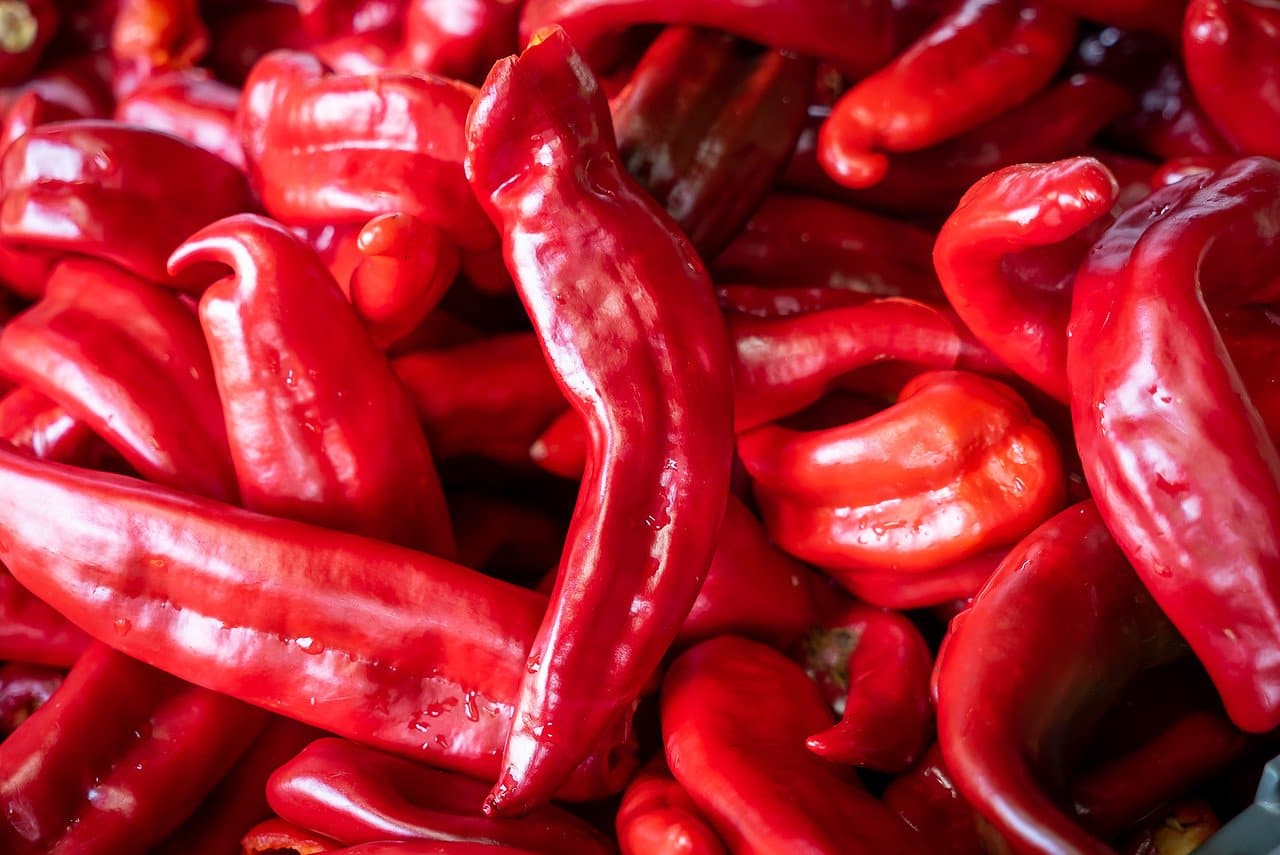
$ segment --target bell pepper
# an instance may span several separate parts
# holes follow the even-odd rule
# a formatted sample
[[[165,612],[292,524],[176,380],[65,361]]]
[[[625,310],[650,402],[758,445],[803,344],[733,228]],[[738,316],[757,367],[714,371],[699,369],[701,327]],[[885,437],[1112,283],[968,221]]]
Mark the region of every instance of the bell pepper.
[[[634,777],[623,795],[615,820],[616,832],[622,855],[727,855],[727,850],[685,790],[672,776],[659,756]]]
[[[0,454],[0,558],[23,584],[97,638],[183,678],[331,732],[464,774],[495,779],[527,653],[546,605],[541,595],[472,572],[436,557],[373,540],[244,511],[231,506],[127,479],[27,460],[8,451]],[[564,794],[593,797],[618,789],[631,770],[626,721],[604,735]],[[235,645],[218,640],[226,627],[234,627]]]
[[[494,62],[517,51],[518,19],[522,3],[509,0],[414,0],[408,4],[404,22],[402,61],[409,68],[471,82],[481,82]]]
[[[1075,158],[1050,164],[1016,165],[997,171],[979,181],[965,195],[940,232],[933,253],[936,269],[950,304],[973,333],[1019,375],[1062,402],[1068,399],[1065,332],[1071,309],[1071,285],[1076,268],[1096,234],[1096,224],[1105,227],[1120,189],[1111,173],[1092,158]],[[1034,253],[1037,263],[1020,276],[1016,262]]]
[[[538,852],[608,853],[612,849],[606,839],[588,824],[558,807],[546,806],[518,819],[487,817],[480,812],[488,786],[472,779],[429,768],[339,739],[324,738],[310,744],[271,776],[267,789],[268,801],[281,818],[349,845],[390,839],[471,841],[502,845]]]
[[[1156,601],[1183,634],[1217,686],[1232,720],[1245,730],[1264,732],[1280,724],[1280,663],[1270,653],[1280,632],[1280,559],[1269,527],[1249,523],[1280,518],[1280,459],[1221,342],[1206,303],[1221,309],[1244,303],[1268,304],[1280,297],[1280,280],[1270,262],[1280,249],[1280,163],[1252,157],[1219,172],[1190,178],[1153,193],[1144,203],[1126,212],[1092,249],[1075,278],[1068,353],[1072,416],[1084,471],[1107,525]]]
[[[235,125],[235,116],[240,97],[239,90],[217,80],[204,70],[193,68],[157,76],[144,81],[131,93],[117,103],[114,118],[120,122],[167,132],[215,154],[238,168],[244,168],[244,155]]]
[[[807,736],[831,725],[830,713],[818,690],[798,666],[770,647],[732,636],[719,636],[690,649],[673,663],[662,686],[661,711],[666,758],[674,775],[732,852],[759,853],[790,851],[858,853],[912,852],[920,842],[907,826],[860,786],[853,771],[824,761],[803,747]]]
[[[163,282],[167,256],[185,237],[211,221],[254,207],[243,174],[235,167],[215,155],[168,134],[106,121],[84,120],[41,125],[10,145],[0,163],[0,238],[27,246],[84,254],[111,261],[144,278]]]
[[[469,120],[467,172],[474,191],[503,234],[504,256],[562,392],[589,427],[587,466],[549,609],[532,647],[500,778],[487,804],[498,812],[527,809],[546,799],[601,731],[636,701],[690,609],[710,563],[728,491],[732,445],[732,403],[723,379],[729,369],[728,346],[708,278],[686,238],[622,168],[603,92],[562,29],[543,31],[520,57],[503,60],[491,71]]]
[[[1280,13],[1280,9],[1262,0],[1192,0],[1187,10],[1182,35],[1182,52],[1192,89],[1217,128],[1242,152],[1280,158]]]
[[[850,601],[827,616],[804,639],[803,650],[806,669],[841,717],[837,724],[807,737],[806,744],[811,751],[830,761],[899,774],[913,765],[924,752],[932,735],[933,713],[929,687],[933,658],[919,630],[903,615]]]
[[[952,621],[934,672],[939,744],[958,791],[1017,851],[1107,853],[1112,850],[1066,815],[1055,800],[1065,795],[1072,746],[1078,745],[1125,684],[1139,671],[1184,656],[1185,646],[1125,561],[1091,501],[1068,508],[1031,533],[1012,550],[970,608]]]
[[[717,282],[763,284],[840,289],[882,297],[906,297],[927,302],[941,301],[942,293],[928,257],[935,237],[924,229],[824,199],[777,192],[767,197],[734,239],[709,265]]]
[[[431,454],[409,400],[357,316],[316,254],[278,223],[248,213],[214,223],[189,238],[169,260],[173,276],[197,275],[201,265],[226,265],[233,273],[203,291],[199,313],[225,415],[231,453],[244,506],[261,512],[345,530],[421,548],[449,558],[455,550],[448,514]]]
[[[138,472],[157,482],[188,487],[205,495],[232,498],[237,494],[235,474],[231,467],[222,410],[213,381],[213,368],[196,318],[177,296],[111,265],[86,259],[71,259],[57,266],[41,301],[6,326],[0,336],[0,372],[57,401],[69,413],[112,444]]]
[[[38,64],[46,48],[58,30],[61,17],[54,0],[7,0],[0,8],[0,86],[8,86],[21,83],[28,77]]]
[[[0,740],[4,739],[50,698],[63,681],[63,672],[49,667],[18,662],[8,662],[0,666]]]
[[[843,185],[854,188],[870,186],[885,178],[890,160],[878,150],[910,151],[928,148],[981,125],[1032,97],[1050,81],[1071,50],[1078,24],[1073,16],[1043,0],[962,0],[887,66],[853,85],[836,103],[818,136],[818,158],[830,176]]]
[[[766,51],[723,33],[689,27],[669,27],[650,45],[622,91],[611,102],[616,137],[625,167],[672,215],[704,258],[712,257],[729,242],[755,210],[786,163],[804,125],[808,95],[813,85],[815,65],[811,60],[777,50]]]

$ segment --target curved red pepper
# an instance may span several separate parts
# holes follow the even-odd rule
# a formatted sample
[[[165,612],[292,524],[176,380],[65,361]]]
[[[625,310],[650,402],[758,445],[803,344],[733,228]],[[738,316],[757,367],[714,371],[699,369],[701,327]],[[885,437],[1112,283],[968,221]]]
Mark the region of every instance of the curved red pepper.
[[[1140,670],[1177,658],[1185,649],[1176,631],[1147,595],[1104,526],[1096,507],[1089,501],[1065,510],[1025,538],[1008,556],[971,607],[953,620],[934,673],[939,742],[958,791],[1019,851],[1106,853],[1112,851],[1065,815],[1051,797],[1053,788],[1065,788],[1064,767],[1070,760],[1070,748],[1092,726],[1121,688]]]
[[[852,771],[829,763],[806,751],[804,738],[830,725],[830,710],[801,668],[770,647],[731,636],[721,636],[694,647],[674,662],[663,683],[661,710],[666,756],[672,772],[733,853],[762,853],[797,851],[832,853],[866,853],[913,852],[919,842],[905,825],[859,785]]]
[[[141,82],[159,72],[189,68],[202,57],[208,48],[209,36],[199,12],[197,0],[116,0],[116,10],[111,33],[111,52],[120,67],[117,71],[117,90],[131,91],[135,80]]]
[[[0,450],[0,559],[35,593],[99,639],[188,679],[326,730],[472,776],[495,778],[527,653],[546,604],[539,594],[495,580],[429,555],[369,539],[269,517],[132,480],[39,463]],[[596,797],[619,788],[631,770],[626,721],[600,738],[601,749],[587,758],[563,795]],[[110,609],[92,592],[110,590]],[[236,644],[221,643],[222,633],[232,633]]]
[[[5,113],[3,119],[3,125],[0,129],[0,154],[14,142],[37,126],[58,122],[83,118],[77,112],[55,101],[48,100],[35,91],[27,91],[17,97]],[[7,269],[4,274],[7,280],[14,276]]]
[[[1145,203],[1126,212],[1091,251],[1076,277],[1068,352],[1073,422],[1086,476],[1111,531],[1157,601],[1187,639],[1217,685],[1233,721],[1246,730],[1266,731],[1280,724],[1280,664],[1270,652],[1280,634],[1280,558],[1267,520],[1280,519],[1280,459],[1222,346],[1206,304],[1270,303],[1280,297],[1280,277],[1268,262],[1280,248],[1280,164],[1255,157],[1216,173],[1190,178],[1152,194]]]
[[[410,0],[404,22],[403,49],[405,56],[401,61],[410,68],[462,80],[481,82],[496,60],[518,51],[517,36],[519,14],[523,3],[510,0]]]
[[[906,385],[897,404],[872,417],[835,428],[809,432],[768,425],[739,437],[739,453],[750,475],[771,536],[789,552],[826,569],[841,581],[864,570],[909,574],[941,569],[987,550],[1017,541],[1060,507],[1065,496],[1064,477],[1055,439],[1016,393],[1000,383],[959,371],[922,374]]]
[[[633,779],[624,793],[615,818],[616,831],[622,855],[726,855],[727,851],[723,843],[709,825],[685,790],[674,778],[660,757],[654,760]]]
[[[95,261],[74,259],[60,263],[49,283],[45,298],[6,326],[0,336],[0,371],[49,396],[113,445],[135,469],[156,482],[186,487],[206,495],[235,497],[235,475],[229,464],[227,440],[210,361],[196,318],[178,297],[113,266]]]
[[[873,296],[862,292],[840,288],[818,287],[808,288],[786,287],[765,287],[749,285],[719,286],[715,289],[722,311],[764,319],[788,317],[795,315],[863,305],[874,300]]]
[[[928,259],[935,237],[925,230],[829,200],[777,193],[768,196],[732,242],[711,261],[711,271],[718,282],[752,283],[841,289],[878,296],[894,296],[941,302],[942,293]]]
[[[1280,158],[1280,8],[1258,0],[1191,0],[1184,23],[1182,49],[1188,79],[1205,111],[1220,131],[1242,152]]]
[[[84,120],[56,123],[36,128],[9,146],[0,165],[0,237],[28,246],[85,254],[111,261],[141,276],[160,282],[166,278],[165,262],[170,252],[192,232],[219,218],[253,208],[243,174],[221,158],[167,134],[105,121]]]
[[[622,158],[627,168],[678,222],[703,257],[711,257],[729,242],[755,210],[786,163],[804,125],[808,97],[814,83],[815,63],[785,52],[764,50],[725,34],[691,27],[669,27],[649,46],[624,89],[611,101],[615,132]]]
[[[581,417],[576,411],[569,409],[553,420],[528,447],[528,456],[537,466],[552,474],[569,479],[580,479],[587,465],[587,432]]]
[[[524,333],[508,333],[444,349],[411,353],[392,360],[392,368],[409,393],[427,432],[433,452],[443,459],[476,454],[503,462],[518,463],[528,460],[529,448],[542,431],[566,406],[564,396],[556,385],[535,335]],[[576,434],[582,436],[581,418],[574,414]]]
[[[818,157],[827,171],[837,182],[855,188],[870,186],[882,180],[889,168],[888,158],[876,150],[909,151],[930,147],[979,126],[1032,97],[1048,83],[1071,51],[1078,22],[1069,14],[1042,0],[962,0],[886,67],[857,83],[839,99],[818,136]]]
[[[262,58],[245,84],[238,120],[252,181],[269,213],[285,222],[304,224],[363,222],[379,214],[407,212],[442,228],[460,247],[472,251],[495,247],[496,234],[469,189],[463,172],[465,119],[477,92],[468,85],[436,77],[387,72],[366,76],[326,75],[318,59],[307,54],[281,51]]]
[[[439,840],[484,842],[540,852],[607,853],[612,849],[600,833],[564,810],[549,805],[518,819],[486,817],[480,811],[489,786],[481,782],[429,768],[342,740],[327,738],[312,743],[272,775],[267,788],[268,800],[279,817],[348,844],[390,840]]]
[[[921,757],[932,735],[933,711],[929,692],[933,659],[926,642],[912,622],[902,615],[853,602],[822,619],[821,626],[811,631],[804,643],[806,668],[842,717],[836,725],[809,736],[805,743],[812,752],[831,761],[892,773],[902,773]]]
[[[708,279],[686,239],[621,168],[604,94],[561,29],[543,33],[519,58],[501,61],[489,76],[469,122],[468,177],[504,236],[504,255],[564,394],[589,426],[588,462],[551,603],[533,647],[504,761],[505,770],[490,798],[491,810],[526,809],[545,799],[600,731],[637,698],[689,611],[710,561],[728,490],[732,446],[731,399],[722,379],[728,372],[728,347]]]
[[[322,262],[307,245],[274,221],[248,214],[216,222],[190,237],[171,257],[169,268],[175,277],[199,272],[199,265],[227,265],[233,274],[208,287],[200,301],[199,312],[225,414],[230,450],[245,508],[423,548],[449,558],[455,550],[447,509],[431,456],[410,401]],[[0,362],[2,366],[4,336],[0,336]]]
[[[958,792],[936,743],[928,751],[918,765],[889,784],[883,795],[884,804],[896,813],[927,842],[929,852],[939,855],[985,855],[990,851],[1003,851],[999,846],[986,847],[978,815]]]
[[[120,122],[167,132],[215,154],[238,168],[244,168],[244,156],[235,122],[235,116],[240,97],[239,90],[219,81],[202,69],[187,69],[154,77],[144,82],[116,104],[115,119]]]
[[[894,13],[889,5],[871,0],[819,0],[802,4],[791,0],[763,0],[752,4],[749,15],[736,0],[526,0],[520,22],[521,40],[527,42],[546,26],[560,25],[574,42],[590,55],[592,44],[609,33],[640,24],[690,25],[722,30],[739,37],[775,48],[821,59],[858,78],[890,60],[896,39]]]
[[[61,16],[54,0],[6,0],[0,7],[0,87],[22,83],[32,72],[40,60],[45,49],[58,30]]]
[[[1065,331],[1070,314],[1071,284],[1078,261],[1083,257],[1095,222],[1105,224],[1120,189],[1111,173],[1093,158],[1076,158],[1055,163],[1011,166],[983,178],[968,191],[939,234],[933,253],[936,269],[948,299],[965,324],[1013,370],[1060,401],[1068,400]],[[1021,277],[1012,262],[1034,250],[1043,262]]]
[[[950,602],[971,600],[985,584],[1009,550],[1005,548],[996,548],[934,570],[918,572],[860,570],[856,573],[841,574],[840,583],[842,587],[864,601],[883,608],[906,610],[943,605]]]

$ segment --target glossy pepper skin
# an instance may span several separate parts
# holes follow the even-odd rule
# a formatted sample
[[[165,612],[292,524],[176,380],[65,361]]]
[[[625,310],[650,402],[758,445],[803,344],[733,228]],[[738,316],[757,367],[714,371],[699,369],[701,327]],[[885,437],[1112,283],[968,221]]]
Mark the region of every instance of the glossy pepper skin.
[[[728,348],[708,278],[687,240],[621,167],[604,94],[562,30],[545,31],[520,57],[501,61],[490,74],[468,124],[468,178],[503,235],[504,256],[561,389],[589,427],[587,466],[548,613],[533,644],[501,776],[489,804],[498,811],[526,809],[545,799],[605,726],[638,697],[695,599],[711,559],[728,491],[732,438],[732,405],[723,378],[728,372]],[[549,161],[538,154],[549,146],[557,155]]]
[[[1182,49],[1187,75],[1199,101],[1219,130],[1242,152],[1280,158],[1280,10],[1272,4],[1255,0],[1192,0],[1187,10],[1182,35]]]
[[[1076,267],[1084,254],[1095,224],[1105,226],[1120,189],[1112,175],[1102,164],[1091,158],[1077,158],[1046,164],[1025,164],[1008,167],[979,180],[965,195],[940,232],[932,255],[948,301],[971,331],[1018,374],[1058,400],[1068,400],[1066,327],[1071,313],[1071,287]],[[1034,251],[1042,260],[1021,277],[1014,261]]]
[[[801,668],[773,649],[733,636],[719,636],[691,649],[674,662],[663,683],[661,710],[666,757],[671,770],[732,852],[755,853],[798,851],[832,853],[911,852],[919,842],[908,828],[860,786],[853,771],[824,761],[804,748],[805,737],[830,725],[830,711]]]
[[[170,258],[172,275],[197,274],[201,265],[230,268],[232,275],[215,282],[201,296],[199,313],[225,414],[231,454],[245,508],[354,532],[452,557],[455,549],[448,513],[431,454],[411,404],[382,354],[314,251],[277,222],[246,213],[214,223],[189,238]]]
[[[437,840],[486,842],[537,852],[607,853],[612,850],[607,840],[589,825],[558,807],[547,806],[519,819],[487,817],[480,812],[488,786],[482,782],[427,767],[343,740],[326,738],[314,741],[272,775],[267,787],[268,801],[281,818],[349,845],[384,840]]]
[[[958,791],[1019,852],[1107,853],[1112,850],[1065,815],[1054,799],[1064,794],[1070,751],[1130,679],[1145,668],[1171,661],[1185,653],[1183,643],[1126,563],[1091,501],[1064,510],[1028,536],[1009,554],[972,606],[952,621],[934,672],[939,744]]]
[[[209,36],[201,15],[197,0],[117,0],[111,32],[110,51],[117,64],[116,89],[126,95],[136,83],[166,70],[188,68],[201,58],[208,48]]]
[[[326,75],[320,61],[310,54],[282,51],[263,57],[245,84],[238,120],[252,183],[269,213],[288,224],[360,223],[383,213],[407,212],[440,227],[460,246],[470,251],[496,246],[494,231],[468,188],[463,172],[465,120],[476,94],[472,86],[438,77],[389,72],[366,75]]]
[[[1280,518],[1280,458],[1223,345],[1206,304],[1222,309],[1244,303],[1268,304],[1280,296],[1280,279],[1272,262],[1280,251],[1280,163],[1252,157],[1216,173],[1190,178],[1152,194],[1144,203],[1126,212],[1093,248],[1076,277],[1068,349],[1072,415],[1084,471],[1107,524],[1149,590],[1192,647],[1214,681],[1234,722],[1245,730],[1263,732],[1280,723],[1280,665],[1270,653],[1280,635],[1280,559],[1268,521]]]
[[[0,87],[23,83],[39,62],[46,47],[56,34],[60,21],[60,15],[54,0],[10,0],[0,7]]]
[[[0,336],[0,371],[53,399],[114,446],[137,471],[152,480],[213,496],[233,498],[238,494],[211,363],[197,320],[176,295],[111,265],[97,261],[73,259],[60,263],[49,281],[45,298],[5,327]]]
[[[624,165],[678,222],[703,258],[712,257],[729,242],[762,200],[787,161],[804,125],[808,99],[814,83],[815,62],[781,51],[766,51],[723,33],[688,27],[671,27],[664,30],[644,54],[623,90],[611,100],[615,132]]]
[[[164,281],[166,256],[187,236],[209,222],[254,207],[241,171],[216,155],[164,133],[95,119],[41,125],[8,147],[0,164],[0,238],[26,246],[90,255],[114,263],[146,279]]]
[[[447,77],[479,83],[495,61],[517,51],[518,19],[522,3],[509,0],[411,0],[406,13],[403,40],[404,61],[412,68]]]
[[[120,122],[170,133],[217,155],[238,168],[244,168],[244,156],[234,120],[240,96],[239,90],[218,80],[203,69],[186,69],[151,78],[117,103],[114,118]]]
[[[805,743],[810,750],[829,761],[899,774],[914,764],[924,752],[932,734],[933,713],[930,692],[932,656],[918,629],[904,615],[851,601],[810,632],[803,644],[806,668],[834,703],[841,720],[834,726],[809,736]]]
[[[657,757],[633,778],[623,795],[615,820],[616,832],[622,855],[727,855],[726,848],[682,786],[673,778],[662,757]]]
[[[0,451],[0,493],[13,499],[0,507],[0,529],[13,535],[0,557],[37,594],[95,636],[178,675],[306,723],[451,770],[496,779],[498,762],[527,653],[545,605],[541,595],[482,576],[435,557],[380,542],[258,514],[128,479],[43,464]],[[625,722],[602,738],[611,744],[589,758],[564,795],[591,798],[619,788],[629,772]],[[114,590],[112,610],[87,594],[99,585]],[[193,637],[212,638],[233,631],[237,644],[191,644]],[[434,604],[428,618],[422,604]]]
[[[8,662],[0,667],[0,740],[8,736],[37,709],[47,701],[61,684],[64,676],[63,672],[49,667],[17,662]]]
[[[822,567],[842,581],[862,570],[899,572],[904,575],[941,569],[990,549],[1017,541],[1061,506],[1065,496],[1063,468],[1054,438],[1016,393],[999,383],[964,372],[929,372],[909,381],[895,405],[867,419],[820,431],[797,431],[774,425],[747,432],[739,437],[739,453],[750,475],[772,538],[794,555]]]
[[[1048,83],[1070,52],[1078,26],[1073,16],[1042,0],[963,0],[887,66],[855,84],[836,104],[818,136],[818,155],[825,169],[837,182],[855,188],[873,185],[884,177],[889,167],[888,159],[877,150],[904,151],[924,149],[972,129],[1030,98]]]
[[[985,846],[978,816],[957,790],[936,743],[915,767],[893,780],[883,794],[883,802],[927,842],[928,851],[942,855],[986,855],[989,849]]]

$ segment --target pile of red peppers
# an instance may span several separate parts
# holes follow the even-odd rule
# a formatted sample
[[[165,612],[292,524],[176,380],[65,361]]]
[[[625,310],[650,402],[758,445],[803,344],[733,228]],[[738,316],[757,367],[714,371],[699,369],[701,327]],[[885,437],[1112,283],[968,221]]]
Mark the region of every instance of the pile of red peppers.
[[[1280,4],[1249,0],[0,0],[0,852],[16,855],[396,855],[824,853],[1183,855],[1244,807],[1280,733]]]

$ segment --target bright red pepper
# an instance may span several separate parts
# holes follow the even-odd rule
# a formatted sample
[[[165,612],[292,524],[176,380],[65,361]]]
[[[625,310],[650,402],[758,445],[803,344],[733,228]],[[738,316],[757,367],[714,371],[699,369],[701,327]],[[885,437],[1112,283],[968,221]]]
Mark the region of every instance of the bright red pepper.
[[[521,56],[494,66],[468,124],[468,177],[504,237],[504,255],[562,391],[589,427],[588,461],[551,604],[532,648],[501,775],[488,806],[499,811],[526,809],[545,799],[606,725],[634,702],[681,626],[710,563],[728,489],[732,443],[731,400],[722,379],[728,372],[728,348],[708,278],[688,242],[621,167],[604,95],[561,29],[544,32]],[[559,154],[549,160],[540,155],[550,147]]]
[[[1187,75],[1199,101],[1218,129],[1242,152],[1280,158],[1280,9],[1265,0],[1191,0],[1184,23],[1182,49]]]
[[[410,68],[477,83],[483,79],[494,62],[517,51],[518,17],[523,4],[517,0],[410,0],[404,22],[403,57],[400,61]]]
[[[818,690],[799,667],[771,648],[732,636],[722,636],[697,645],[674,662],[663,683],[661,710],[666,756],[672,772],[732,852],[749,853],[792,851],[843,853],[911,852],[919,842],[909,828],[859,785],[852,770],[831,764],[808,752],[803,739],[831,725],[830,713]]]
[[[875,299],[872,295],[842,288],[815,287],[811,288],[737,285],[733,286],[717,286],[716,292],[722,311],[760,318],[779,318],[794,315],[862,305]]]
[[[24,584],[91,634],[182,677],[321,728],[448,769],[494,779],[527,654],[546,604],[542,597],[428,555],[376,541],[257,514],[136,481],[43,464],[0,451],[0,558]],[[564,795],[598,796],[619,788],[630,771],[626,721],[600,737],[601,749],[588,758]],[[234,646],[216,641],[223,631],[235,632]],[[111,590],[109,609],[91,592]]]
[[[817,155],[829,174],[839,183],[855,188],[871,186],[886,177],[890,160],[877,150],[910,151],[928,148],[987,122],[1033,96],[1049,82],[1071,50],[1077,24],[1073,16],[1042,0],[962,0],[886,67],[857,83],[839,99],[820,132]]]
[[[841,717],[836,725],[809,736],[805,743],[811,751],[831,761],[892,773],[901,773],[914,764],[924,752],[932,735],[933,712],[929,689],[933,658],[920,632],[904,615],[852,602],[824,616],[819,626],[811,631],[804,641],[805,666]]]
[[[117,92],[126,96],[135,85],[159,72],[189,68],[202,57],[208,48],[209,36],[200,15],[197,0],[117,0],[111,35],[111,53],[121,67],[117,72]]]
[[[674,778],[660,756],[634,777],[624,793],[615,818],[616,831],[622,855],[726,855],[727,850],[685,790]]]
[[[285,820],[320,833],[347,845],[384,840],[438,840],[486,842],[538,852],[607,853],[612,848],[599,832],[560,808],[548,806],[516,819],[486,817],[480,812],[488,787],[484,783],[420,765],[339,739],[327,738],[312,743],[272,775],[266,792],[272,808]]]
[[[0,237],[23,245],[91,255],[115,263],[147,279],[165,280],[165,261],[171,251],[191,233],[212,221],[253,207],[243,174],[224,160],[185,141],[154,131],[94,119],[42,125],[9,146],[0,165]]]
[[[54,0],[6,0],[0,7],[0,87],[22,83],[36,67],[46,47],[57,32],[60,22],[60,14]]]
[[[755,210],[786,163],[804,125],[808,95],[813,86],[815,63],[782,51],[766,51],[723,33],[689,27],[668,27],[648,48],[625,87],[611,102],[615,132],[624,165],[674,217],[702,256],[708,259],[725,246]]]
[[[981,820],[957,790],[936,743],[931,747],[917,766],[894,780],[885,790],[882,800],[927,842],[929,852],[939,855],[985,855],[990,850],[984,844]],[[999,847],[990,847],[995,851],[1000,851]]]
[[[235,116],[240,97],[239,90],[217,80],[204,70],[194,68],[169,73],[148,79],[117,103],[114,117],[117,121],[170,133],[217,155],[238,168],[244,168],[244,154],[235,125]]]
[[[1280,279],[1271,263],[1280,247],[1280,164],[1255,157],[1216,173],[1189,178],[1152,194],[1144,203],[1125,213],[1090,252],[1075,279],[1068,356],[1073,421],[1084,470],[1104,519],[1150,591],[1193,648],[1220,691],[1233,722],[1247,730],[1266,731],[1280,724],[1280,664],[1270,652],[1280,634],[1280,558],[1268,520],[1280,519],[1280,458],[1225,351],[1205,303],[1221,308],[1243,303],[1270,303],[1280,297]]]
[[[1090,501],[1065,510],[1025,538],[1007,557],[970,608],[954,619],[942,647],[934,675],[939,744],[958,791],[1019,851],[1105,853],[1112,851],[1064,813],[1054,799],[1063,797],[1071,745],[1076,745],[1128,681],[1140,670],[1179,658],[1186,650],[1176,631],[1145,592],[1106,529],[1096,508]]]
[[[64,672],[45,666],[8,662],[0,666],[0,740],[4,739],[50,698],[63,681]]]

